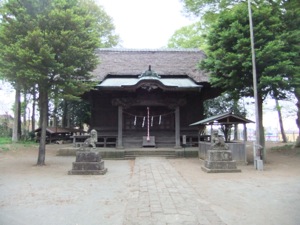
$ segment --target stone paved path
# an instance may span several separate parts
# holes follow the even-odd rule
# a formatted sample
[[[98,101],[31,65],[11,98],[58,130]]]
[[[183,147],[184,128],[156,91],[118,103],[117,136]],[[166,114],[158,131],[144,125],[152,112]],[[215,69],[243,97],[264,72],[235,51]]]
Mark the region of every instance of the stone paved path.
[[[132,174],[129,199],[126,208],[124,218],[124,225],[198,225],[225,225],[216,214],[210,209],[209,205],[180,175],[165,158],[152,158],[136,158],[135,163],[134,170]]]

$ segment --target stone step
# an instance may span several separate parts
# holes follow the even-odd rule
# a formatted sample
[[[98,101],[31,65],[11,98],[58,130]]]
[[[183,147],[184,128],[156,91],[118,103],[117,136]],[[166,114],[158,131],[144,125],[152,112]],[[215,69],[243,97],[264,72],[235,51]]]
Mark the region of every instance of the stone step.
[[[175,140],[165,139],[161,139],[163,140],[156,139],[155,142],[155,146],[158,147],[174,147],[175,145]],[[137,140],[125,139],[123,142],[124,147],[130,147],[137,148],[142,147],[143,143],[141,139]]]
[[[102,162],[73,162],[72,167],[73,165],[72,169],[75,170],[103,170],[104,168],[104,161],[100,161]]]
[[[123,139],[123,143],[124,147],[141,147],[143,143],[143,138],[142,136],[136,137],[138,136],[124,136]],[[159,147],[171,147],[175,146],[175,141],[174,136],[167,137],[165,136],[155,136],[155,145]]]
[[[158,157],[171,158],[175,158],[177,157],[175,151],[158,151],[152,150],[148,149],[150,150],[133,151],[126,151],[125,154],[124,159],[135,159],[137,157]]]

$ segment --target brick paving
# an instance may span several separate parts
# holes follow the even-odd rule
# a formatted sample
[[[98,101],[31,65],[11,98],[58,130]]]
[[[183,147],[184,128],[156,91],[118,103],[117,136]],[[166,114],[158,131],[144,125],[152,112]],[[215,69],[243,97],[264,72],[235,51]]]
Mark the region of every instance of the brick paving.
[[[225,225],[209,206],[202,196],[197,193],[171,165],[168,160],[163,158],[147,157],[136,158],[133,174],[131,178],[130,187],[127,205],[125,211],[124,220],[123,224],[126,225],[208,225]]]

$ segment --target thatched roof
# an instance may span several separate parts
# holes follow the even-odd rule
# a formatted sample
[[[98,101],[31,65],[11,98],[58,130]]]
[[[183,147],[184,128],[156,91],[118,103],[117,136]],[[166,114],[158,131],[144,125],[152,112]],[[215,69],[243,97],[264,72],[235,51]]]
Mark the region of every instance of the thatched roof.
[[[99,56],[100,63],[97,68],[93,71],[94,79],[97,81],[101,81],[108,75],[139,75],[146,71],[150,64],[153,71],[160,75],[170,75],[174,76],[181,75],[186,75],[188,76],[197,82],[208,82],[208,77],[206,73],[197,69],[197,65],[205,56],[202,51],[195,49],[186,49],[182,50],[176,49],[137,50],[131,49],[98,49],[97,53]]]

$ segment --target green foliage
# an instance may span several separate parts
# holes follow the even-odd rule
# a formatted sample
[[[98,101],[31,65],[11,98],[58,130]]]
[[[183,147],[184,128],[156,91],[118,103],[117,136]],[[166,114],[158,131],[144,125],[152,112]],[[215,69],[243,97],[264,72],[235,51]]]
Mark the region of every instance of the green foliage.
[[[10,137],[0,137],[0,145],[7,144],[13,143],[12,142],[12,141]]]
[[[282,99],[286,97],[286,93],[293,92],[298,100],[298,114],[297,124],[300,131],[300,78],[299,74],[300,68],[300,38],[300,4],[299,0],[277,1],[253,0],[252,5],[255,47],[258,79],[258,99],[260,119],[262,125],[262,101],[269,93],[273,98]],[[208,38],[208,58],[202,63],[201,68],[210,71],[211,75],[211,82],[216,86],[222,87],[231,94],[235,99],[239,96],[253,96],[253,85],[250,40],[247,1],[209,0],[182,0],[186,12],[195,16],[200,17],[206,26],[210,27]],[[262,134],[262,126],[260,129]]]
[[[281,151],[285,152],[283,151],[293,150],[294,148],[294,144],[285,144],[287,145],[278,146],[270,148],[271,151],[283,152]]]
[[[37,83],[41,89],[41,86],[50,90],[54,86],[58,87],[61,95],[69,95],[71,96],[80,94],[91,87],[90,83],[82,81],[90,80],[90,73],[98,63],[98,59],[95,53],[95,49],[99,47],[110,47],[116,45],[119,37],[113,34],[114,27],[111,22],[111,18],[106,14],[102,8],[97,7],[93,1],[84,1],[70,0],[66,1],[52,0],[25,0],[21,2],[16,0],[9,0],[1,9],[1,14],[3,18],[0,29],[0,43],[1,51],[0,62],[2,62],[2,70],[8,80],[20,83],[24,86],[30,87]]]
[[[208,117],[214,116],[219,114],[232,112],[236,115],[244,117],[246,116],[246,110],[241,103],[233,98],[229,94],[223,93],[222,95],[213,99],[206,100],[204,103],[204,114]]]
[[[4,124],[0,124],[0,137],[11,137],[12,135],[12,129],[8,127]]]
[[[183,3],[186,14],[195,16],[200,17],[206,22],[204,23],[210,23],[214,22],[217,17],[217,15],[220,11],[221,10],[225,9],[229,9],[236,4],[244,1],[238,0],[181,0]]]
[[[45,156],[46,126],[47,125],[49,94],[54,91],[54,98],[75,98],[92,88],[93,83],[88,81],[92,78],[90,72],[94,70],[98,63],[98,57],[95,50],[100,47],[109,46],[113,46],[118,42],[118,37],[112,33],[114,28],[108,15],[92,1],[76,0],[7,0],[0,8],[0,16],[2,19],[0,22],[0,72],[8,81],[23,89],[28,90],[36,85],[39,92],[39,98],[40,120],[42,129],[40,142],[38,162],[39,165],[44,165]]]
[[[291,61],[292,61],[294,65],[291,69],[291,84],[295,89],[299,89],[300,87],[300,37],[300,26],[299,28],[300,20],[300,2],[297,0],[292,0],[288,1],[285,1],[283,5],[284,8],[286,13],[284,14],[283,18],[285,26],[285,31],[282,35],[282,39],[284,39],[288,44],[288,45],[285,50],[286,52],[290,52],[292,54]],[[296,91],[295,90],[295,95],[297,95]],[[300,99],[300,96],[297,98]]]
[[[82,128],[84,123],[86,124],[90,124],[91,110],[90,104],[89,103],[82,100],[80,101],[74,101],[70,102],[70,106],[72,114],[71,119],[72,117],[72,119],[71,123],[75,126],[81,127]]]
[[[206,116],[206,118],[224,113],[229,113],[231,112],[236,115],[244,117],[246,116],[246,111],[245,107],[243,107],[239,101],[235,99],[231,95],[227,93],[223,93],[222,95],[213,99],[206,100],[204,103],[204,113]],[[226,125],[221,125],[221,127],[220,128],[224,135],[225,141],[228,142],[230,141],[230,138],[233,125],[231,124],[224,124]]]
[[[299,26],[300,22],[300,2],[296,0],[285,1],[281,0],[277,1],[253,0],[253,4],[254,14],[253,12],[255,42],[256,46],[257,62],[259,66],[265,67],[265,61],[270,64],[275,64],[267,68],[262,73],[261,81],[264,83],[270,82],[277,83],[272,89],[264,90],[265,94],[268,91],[277,98],[282,98],[286,96],[274,91],[279,87],[283,87],[283,89],[288,89],[299,88],[300,84],[299,68],[300,64],[300,38],[299,40],[300,32]],[[224,11],[228,14],[233,13],[237,16],[231,21],[237,20],[231,25],[235,27],[235,31],[243,33],[249,31],[248,20],[248,13],[246,9],[246,1],[236,0],[181,0],[187,13],[201,18],[205,26],[209,27],[215,23],[220,15],[222,15],[223,24],[219,22],[220,25],[225,25],[226,21],[224,17]],[[237,59],[233,57],[234,62],[242,61],[244,66],[251,66],[250,58],[245,56],[241,56],[245,51],[249,53],[250,46],[249,41],[238,36],[236,36],[240,42],[240,46],[236,45],[241,53]],[[279,82],[280,78],[275,75],[270,79],[270,73],[275,74],[279,72],[280,76],[285,73],[289,77],[289,81]],[[235,5],[244,5],[244,13],[235,9],[241,7]],[[220,57],[225,54],[229,54],[220,49],[219,54]],[[215,40],[210,42],[212,43],[219,40]],[[223,66],[221,63],[216,66]],[[212,32],[217,32],[214,28]],[[244,37],[249,37],[249,35],[244,35]],[[234,32],[233,29],[228,33]],[[236,27],[240,25],[242,27]]]
[[[168,48],[199,48],[203,50],[207,49],[206,48],[205,31],[200,22],[197,22],[193,24],[188,26],[183,27],[176,31],[175,32],[169,40],[168,43]]]
[[[95,18],[97,22],[96,23],[99,30],[100,45],[99,47],[103,48],[107,48],[112,47],[117,45],[119,41],[119,36],[115,34],[115,27],[113,23],[112,24],[112,19],[104,10],[102,6],[97,6],[93,0],[80,0],[81,5],[83,5],[87,10],[89,14]]]
[[[253,96],[253,92],[252,85],[253,85],[249,27],[247,3],[240,3],[229,10],[225,10],[221,12],[217,23],[213,25],[208,37],[209,47],[208,58],[202,62],[201,68],[210,71],[212,84],[230,91],[233,96]],[[288,44],[285,40],[281,39],[282,30],[284,26],[281,19],[282,14],[278,5],[262,4],[253,8],[253,14],[255,41],[255,46],[258,78],[258,91],[263,98],[269,94],[278,97],[284,97],[284,90],[290,90],[290,82],[289,75],[294,65],[291,59],[292,53],[284,51]]]
[[[11,150],[16,151],[20,149],[27,148],[32,149],[32,147],[36,147],[37,145],[37,143],[30,141],[23,141],[16,143],[12,143],[12,142],[11,138],[6,138],[0,137],[0,150],[5,151],[9,151]]]
[[[56,115],[62,118],[67,116],[72,127],[78,127],[82,128],[84,123],[85,124],[90,124],[91,108],[89,103],[85,101],[80,99],[81,100],[64,100],[59,104],[58,111]],[[63,124],[64,127],[68,124]],[[64,115],[67,114],[69,115]]]

